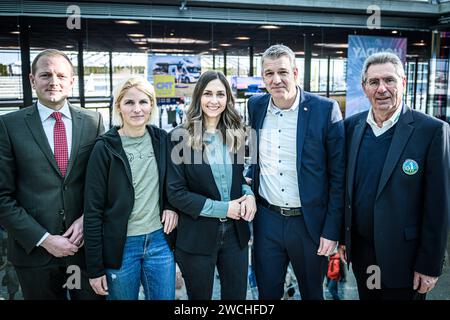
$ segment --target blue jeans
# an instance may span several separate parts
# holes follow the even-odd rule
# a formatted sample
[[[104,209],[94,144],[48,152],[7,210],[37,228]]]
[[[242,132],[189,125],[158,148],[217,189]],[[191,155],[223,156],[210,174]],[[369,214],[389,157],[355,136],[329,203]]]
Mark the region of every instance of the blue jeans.
[[[331,279],[330,278],[327,286],[328,290],[331,295],[334,301],[335,300],[341,300],[339,294],[338,286],[339,280]]]
[[[146,300],[175,300],[175,265],[174,256],[168,245],[163,232],[163,228],[151,233],[138,236],[129,236],[126,240],[124,249],[122,265],[120,269],[106,269],[109,296],[107,296],[107,300],[137,300],[139,295],[139,290],[142,283]]]

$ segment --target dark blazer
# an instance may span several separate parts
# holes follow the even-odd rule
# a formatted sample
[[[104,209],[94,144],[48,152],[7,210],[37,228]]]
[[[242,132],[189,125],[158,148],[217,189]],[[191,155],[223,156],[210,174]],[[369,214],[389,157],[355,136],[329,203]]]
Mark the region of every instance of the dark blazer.
[[[114,127],[98,138],[96,142],[88,163],[86,179],[84,213],[84,237],[85,243],[87,272],[89,278],[96,278],[105,274],[105,268],[119,269],[122,264],[123,252],[126,240],[129,217],[132,211],[135,200],[131,169],[120,138],[117,128]],[[158,169],[159,189],[160,218],[164,209],[173,209],[168,205],[165,195],[165,188],[167,156],[167,135],[165,131],[154,126],[147,125],[147,129],[150,135]],[[165,236],[169,244],[173,249],[175,231]]]
[[[62,177],[44,131],[36,104],[0,117],[0,223],[8,232],[8,259],[16,266],[30,267],[46,265],[52,257],[44,248],[35,246],[46,232],[56,235],[62,234],[77,219],[83,214],[83,194],[85,178],[86,165],[96,137],[104,131],[102,119],[99,113],[69,105],[72,116],[72,147],[66,177]],[[84,266],[84,250],[80,249],[74,256],[67,257],[67,263]]]
[[[383,284],[389,287],[410,287],[413,282],[413,272],[416,271],[429,276],[437,276],[441,274],[447,237],[448,218],[450,210],[450,193],[449,126],[442,121],[404,106],[396,126],[377,189],[374,211],[374,246]],[[353,116],[345,120],[348,160],[345,217],[345,240],[348,260],[351,260],[352,201],[354,192],[355,170],[359,147],[366,127],[367,111]],[[418,167],[418,173],[409,176],[403,172],[402,165],[406,159],[416,160]]]
[[[318,245],[321,236],[330,240],[339,240],[340,229],[342,225],[344,206],[345,160],[345,141],[344,126],[340,110],[336,101],[300,90],[300,104],[298,109],[297,142],[296,148],[297,156],[297,175],[300,197],[306,225],[311,237]],[[253,96],[248,103],[248,110],[251,127],[256,130],[257,144],[255,156],[257,160],[246,175],[252,179],[252,188],[254,193],[258,195],[260,174],[259,161],[259,136],[267,111],[271,95],[267,94],[262,96]]]
[[[210,166],[202,160],[203,151],[196,151],[186,146],[180,133],[184,129],[177,128],[169,134],[169,157],[167,191],[169,202],[180,211],[177,232],[176,247],[188,253],[203,255],[210,255],[216,246],[220,219],[200,216],[201,211],[207,199],[221,200],[220,192],[217,188]],[[243,159],[237,159],[236,154],[230,154],[231,159],[234,159],[232,166],[232,183],[230,195],[231,200],[242,197],[242,186],[245,182],[243,175]],[[248,245],[250,234],[248,222],[242,219],[234,221],[241,249]],[[174,160],[179,154],[184,162],[177,164]],[[184,145],[185,149],[180,147]]]

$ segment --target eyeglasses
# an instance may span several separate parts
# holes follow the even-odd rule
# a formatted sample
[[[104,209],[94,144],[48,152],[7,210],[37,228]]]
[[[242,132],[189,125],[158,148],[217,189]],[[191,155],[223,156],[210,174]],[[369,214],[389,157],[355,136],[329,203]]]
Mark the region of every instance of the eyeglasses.
[[[385,87],[387,87],[391,88],[396,86],[397,84],[397,79],[394,77],[387,77],[385,78],[380,79],[376,78],[371,78],[366,80],[365,83],[369,88],[374,89],[378,89],[380,85],[381,81],[383,82]]]

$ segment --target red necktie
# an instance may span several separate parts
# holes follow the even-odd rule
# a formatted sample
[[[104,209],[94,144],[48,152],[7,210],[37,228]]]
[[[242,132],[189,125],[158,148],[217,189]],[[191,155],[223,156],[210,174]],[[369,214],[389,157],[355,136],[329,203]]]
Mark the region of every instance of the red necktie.
[[[56,120],[54,127],[54,156],[63,177],[65,176],[67,168],[68,160],[68,148],[66,134],[65,126],[62,120],[62,113],[58,112],[54,112],[50,115]]]

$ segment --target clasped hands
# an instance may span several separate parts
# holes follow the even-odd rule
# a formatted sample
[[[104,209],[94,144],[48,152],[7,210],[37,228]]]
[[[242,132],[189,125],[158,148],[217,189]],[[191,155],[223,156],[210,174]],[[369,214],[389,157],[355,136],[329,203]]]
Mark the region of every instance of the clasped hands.
[[[256,203],[254,195],[245,195],[237,199],[229,201],[229,204],[227,214],[227,218],[238,220],[242,219],[249,222],[253,220],[256,212]]]
[[[70,227],[66,230],[64,234],[60,235],[48,235],[46,239],[42,242],[41,246],[47,250],[50,254],[56,257],[72,256],[84,245],[83,228],[83,214],[81,217],[74,221]]]

